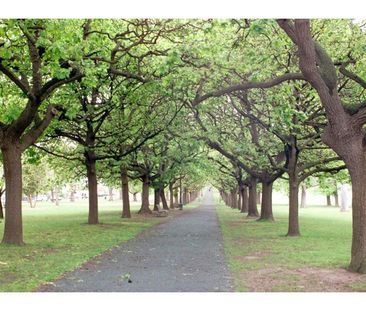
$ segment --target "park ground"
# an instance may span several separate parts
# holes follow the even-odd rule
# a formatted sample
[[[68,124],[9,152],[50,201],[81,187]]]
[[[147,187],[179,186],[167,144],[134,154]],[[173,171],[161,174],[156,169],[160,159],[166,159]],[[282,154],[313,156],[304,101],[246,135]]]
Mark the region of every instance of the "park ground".
[[[350,259],[351,237],[351,212],[341,213],[338,207],[312,206],[300,210],[300,223],[301,237],[286,237],[287,227],[288,207],[284,205],[274,205],[275,222],[261,222],[248,218],[237,210],[228,207],[216,199],[219,218],[224,240],[224,247],[227,262],[233,278],[236,291],[265,292],[335,292],[366,291],[366,276],[346,271]]]
[[[106,199],[100,202],[99,215],[100,225],[87,225],[87,200],[72,203],[63,201],[58,208],[51,203],[41,202],[37,203],[37,207],[32,209],[27,206],[23,207],[23,213],[25,245],[20,247],[0,244],[0,292],[33,291],[41,284],[53,281],[65,272],[73,270],[95,256],[102,253],[116,245],[133,238],[148,228],[164,221],[168,221],[173,217],[182,213],[182,211],[176,210],[170,212],[168,217],[138,216],[139,203],[133,202],[131,207],[132,219],[121,218],[121,201],[108,202]],[[195,202],[188,205],[185,209],[197,207],[199,203]],[[0,232],[3,232],[3,220],[0,224]]]
[[[248,219],[245,214],[225,206],[216,196],[216,207],[223,236],[226,261],[230,270],[236,291],[274,292],[303,291],[317,292],[332,291],[366,291],[366,276],[348,272],[346,268],[350,258],[351,236],[351,212],[341,213],[338,208],[321,206],[311,206],[300,210],[301,237],[285,237],[287,229],[287,205],[274,205],[275,222],[259,222],[254,219]],[[100,225],[87,225],[87,202],[63,203],[58,207],[42,202],[35,209],[24,208],[25,247],[0,245],[0,292],[21,291],[33,291],[40,285],[54,280],[64,273],[73,270],[92,258],[111,248],[135,237],[145,230],[161,222],[169,220],[183,212],[174,211],[166,218],[140,216],[136,214],[139,207],[138,203],[132,203],[133,219],[121,219],[121,201],[102,201],[100,205]],[[187,209],[199,206],[200,202],[196,201],[190,204]],[[3,221],[0,225],[0,231],[3,231]]]

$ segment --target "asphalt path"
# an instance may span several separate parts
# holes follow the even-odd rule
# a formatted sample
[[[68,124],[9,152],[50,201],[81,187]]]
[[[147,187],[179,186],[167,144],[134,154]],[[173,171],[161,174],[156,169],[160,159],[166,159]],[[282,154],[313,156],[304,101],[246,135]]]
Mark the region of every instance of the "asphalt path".
[[[64,275],[53,283],[40,287],[39,291],[56,292],[220,292],[233,291],[230,275],[224,258],[223,243],[222,237],[211,191],[207,191],[200,207],[190,210],[166,222],[147,230],[133,239],[118,246],[85,264],[75,270]]]

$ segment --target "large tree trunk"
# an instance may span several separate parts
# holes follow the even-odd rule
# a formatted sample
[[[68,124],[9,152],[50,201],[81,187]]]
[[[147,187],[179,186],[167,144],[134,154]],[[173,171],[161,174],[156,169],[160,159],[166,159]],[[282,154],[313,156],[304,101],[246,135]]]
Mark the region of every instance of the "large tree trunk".
[[[247,186],[242,186],[241,189],[242,197],[242,201],[241,212],[243,213],[247,213],[248,211],[248,190]]]
[[[363,158],[363,162],[356,165],[355,169],[351,168],[350,172],[352,183],[352,215],[353,223],[351,261],[350,266],[350,270],[361,273],[366,273],[366,187],[365,189],[366,181],[366,154]]]
[[[306,208],[306,186],[303,182],[301,185],[301,199],[300,208]]]
[[[3,156],[4,173],[6,190],[5,205],[5,220],[4,233],[2,243],[22,245],[23,244],[22,210],[22,178],[21,155],[21,149],[17,146],[11,144],[1,148]]]
[[[150,176],[147,175],[143,176],[142,197],[142,200],[141,207],[138,213],[141,214],[147,213],[150,214],[152,213],[151,209],[149,207],[149,194],[150,182],[149,177]]]
[[[298,200],[299,184],[298,180],[297,169],[298,151],[294,144],[292,145],[288,145],[288,164],[289,186],[289,219],[287,236],[300,236],[298,213]]]
[[[85,160],[87,171],[88,186],[89,202],[89,207],[88,224],[97,224],[99,223],[98,216],[98,193],[97,186],[96,165],[95,156],[94,152],[90,151],[85,153]]]
[[[164,188],[160,189],[160,196],[162,204],[164,210],[169,210],[169,209],[165,195],[164,189],[162,189]]]
[[[252,177],[250,182],[249,189],[248,209],[248,217],[258,217],[259,215],[257,207],[257,193],[256,189],[257,183],[257,179],[253,177]]]
[[[274,220],[273,216],[272,207],[272,196],[273,182],[262,182],[262,191],[261,210],[261,214],[259,219],[257,220],[268,220],[272,221]]]
[[[120,170],[121,185],[122,195],[122,218],[131,218],[130,206],[129,197],[129,192],[128,177],[127,170],[126,168],[122,166]]]

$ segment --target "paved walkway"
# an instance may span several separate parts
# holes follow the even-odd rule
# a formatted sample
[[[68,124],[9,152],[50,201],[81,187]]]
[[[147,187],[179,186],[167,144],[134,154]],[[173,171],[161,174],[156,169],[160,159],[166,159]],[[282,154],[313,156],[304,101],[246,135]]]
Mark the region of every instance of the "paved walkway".
[[[200,207],[192,210],[167,222],[147,230],[136,238],[104,254],[97,261],[93,261],[72,272],[66,274],[52,285],[42,287],[41,291],[74,292],[199,292],[228,291],[233,291],[228,270],[224,258],[221,234],[211,192],[207,192]]]

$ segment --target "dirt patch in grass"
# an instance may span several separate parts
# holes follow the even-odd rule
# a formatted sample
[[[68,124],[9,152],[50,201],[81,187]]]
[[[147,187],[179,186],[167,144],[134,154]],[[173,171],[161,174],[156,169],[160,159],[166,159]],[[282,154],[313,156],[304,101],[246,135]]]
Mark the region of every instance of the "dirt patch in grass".
[[[0,273],[0,285],[4,285],[9,284],[13,282],[17,279],[17,275],[15,273],[11,272],[2,272],[4,273]]]
[[[329,269],[310,267],[294,269],[289,269],[281,267],[274,268],[267,268],[241,271],[241,279],[245,281],[245,286],[249,291],[258,292],[286,292],[290,291],[301,292],[346,292],[355,290],[352,285],[366,283],[366,276],[350,272],[344,269]]]

